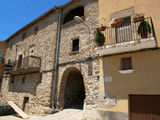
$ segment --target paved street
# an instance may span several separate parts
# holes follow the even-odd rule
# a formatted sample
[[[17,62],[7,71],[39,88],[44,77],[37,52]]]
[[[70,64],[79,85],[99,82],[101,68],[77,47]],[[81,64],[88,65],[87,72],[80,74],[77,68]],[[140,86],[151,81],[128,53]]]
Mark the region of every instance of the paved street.
[[[74,109],[64,109],[63,111],[50,115],[48,115],[44,117],[40,117],[30,116],[30,118],[26,120],[81,120],[82,114],[82,110]],[[0,120],[24,120],[20,118],[15,116],[2,116],[4,117],[0,117]]]

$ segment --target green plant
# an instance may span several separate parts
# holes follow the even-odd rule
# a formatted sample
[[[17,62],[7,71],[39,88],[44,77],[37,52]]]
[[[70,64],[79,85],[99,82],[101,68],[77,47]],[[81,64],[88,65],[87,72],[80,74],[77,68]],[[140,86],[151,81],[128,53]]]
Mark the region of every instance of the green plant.
[[[98,44],[103,45],[105,41],[105,37],[103,33],[99,32],[96,33],[95,42]]]
[[[149,37],[148,36],[151,32],[151,27],[149,23],[147,21],[143,20],[140,24],[138,28],[138,34],[141,35],[141,36],[147,38],[145,37]]]

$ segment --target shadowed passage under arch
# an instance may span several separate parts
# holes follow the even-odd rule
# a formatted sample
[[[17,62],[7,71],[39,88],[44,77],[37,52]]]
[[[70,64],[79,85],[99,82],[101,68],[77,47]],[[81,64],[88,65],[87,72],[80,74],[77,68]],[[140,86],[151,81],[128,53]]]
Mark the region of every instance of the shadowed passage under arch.
[[[72,108],[83,109],[83,105],[85,97],[85,89],[83,79],[83,77],[80,71],[76,69],[73,69],[69,71],[68,76],[65,77],[67,78],[66,82],[64,94],[64,108]]]

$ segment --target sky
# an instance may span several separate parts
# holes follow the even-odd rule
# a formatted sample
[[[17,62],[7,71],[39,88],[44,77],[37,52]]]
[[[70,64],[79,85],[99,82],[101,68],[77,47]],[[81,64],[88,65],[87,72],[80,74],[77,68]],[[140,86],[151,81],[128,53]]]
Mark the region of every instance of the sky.
[[[52,8],[56,5],[62,5],[70,1],[71,0],[0,0],[0,41],[6,40],[9,37],[17,31],[35,19],[40,16],[47,11]]]

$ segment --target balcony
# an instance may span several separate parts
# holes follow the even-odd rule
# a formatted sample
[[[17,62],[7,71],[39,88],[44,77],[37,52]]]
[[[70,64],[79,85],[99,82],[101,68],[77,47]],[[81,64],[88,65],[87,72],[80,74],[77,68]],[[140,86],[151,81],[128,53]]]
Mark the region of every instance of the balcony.
[[[100,56],[107,55],[119,54],[121,53],[130,52],[147,49],[153,48],[157,47],[157,43],[154,28],[153,23],[151,17],[147,17],[149,18],[144,18],[144,22],[145,20],[149,25],[150,29],[150,33],[144,36],[145,35],[142,35],[138,34],[138,29],[140,26],[141,22],[134,23],[133,21],[129,22],[131,23],[126,25],[125,24],[122,26],[113,28],[111,27],[107,28],[106,30],[102,32],[105,36],[105,43],[103,46],[95,48],[98,53]],[[142,33],[147,30],[143,29],[142,29],[141,33]]]
[[[9,63],[5,65],[5,73],[8,74],[13,75],[17,75],[29,73],[39,72],[41,64],[41,60],[40,57],[32,56],[28,56],[26,57],[13,62]]]

